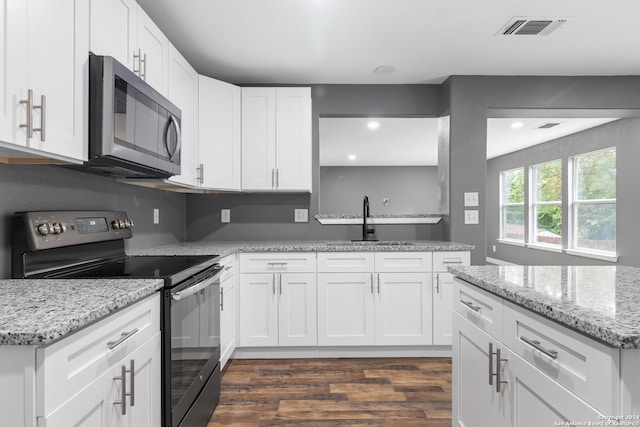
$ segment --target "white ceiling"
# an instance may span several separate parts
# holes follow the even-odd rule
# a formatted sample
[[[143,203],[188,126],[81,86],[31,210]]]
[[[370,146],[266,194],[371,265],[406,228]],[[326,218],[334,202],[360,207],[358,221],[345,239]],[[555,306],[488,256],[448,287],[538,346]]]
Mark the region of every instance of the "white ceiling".
[[[490,118],[487,122],[487,158],[489,159],[572,134],[610,122],[619,118]],[[538,127],[551,123],[560,123],[548,129],[542,129]],[[521,127],[516,128],[512,127],[512,123],[522,123]]]
[[[320,118],[319,122],[320,152],[320,166],[434,166],[438,164],[437,148],[438,118]],[[379,122],[378,129],[370,129],[367,124],[372,121]],[[356,155],[355,160],[349,160],[348,155]]]
[[[439,83],[451,75],[636,75],[640,73],[640,59],[638,55],[640,0],[481,0],[137,0],[199,73],[234,83],[304,83],[395,84]],[[568,21],[549,36],[496,35],[507,22],[517,16],[532,18],[562,18]],[[379,75],[372,71],[382,65],[392,66],[391,74]]]

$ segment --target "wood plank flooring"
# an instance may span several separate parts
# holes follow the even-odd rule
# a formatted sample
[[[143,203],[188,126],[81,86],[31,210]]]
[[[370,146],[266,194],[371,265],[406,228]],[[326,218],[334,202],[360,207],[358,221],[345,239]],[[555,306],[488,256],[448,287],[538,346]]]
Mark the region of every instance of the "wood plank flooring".
[[[225,368],[222,378],[222,392],[220,402],[207,427],[227,426],[252,427],[295,425],[308,427],[343,426],[380,426],[399,427],[404,426],[451,427],[451,358],[368,358],[364,359],[292,359],[270,360],[232,360]]]

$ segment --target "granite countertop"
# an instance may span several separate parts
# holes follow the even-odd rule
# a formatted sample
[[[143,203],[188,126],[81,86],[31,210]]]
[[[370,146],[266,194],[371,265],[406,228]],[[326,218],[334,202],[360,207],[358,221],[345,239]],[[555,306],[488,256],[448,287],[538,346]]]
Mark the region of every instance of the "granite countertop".
[[[104,317],[125,306],[141,299],[162,288],[164,282],[160,279],[9,279],[0,281],[0,345],[39,345],[49,343]]]
[[[249,253],[262,252],[381,252],[404,251],[414,252],[435,251],[471,251],[475,246],[460,243],[440,241],[423,241],[419,240],[407,241],[389,241],[367,242],[333,241],[315,240],[317,241],[207,241],[177,243],[129,252],[133,255],[162,255],[166,256],[189,255],[217,255],[224,256],[239,252]]]
[[[541,315],[559,322],[588,336],[623,349],[640,349],[640,311],[637,304],[640,299],[640,268],[617,266],[471,266],[469,267],[449,267],[449,271],[461,279]]]

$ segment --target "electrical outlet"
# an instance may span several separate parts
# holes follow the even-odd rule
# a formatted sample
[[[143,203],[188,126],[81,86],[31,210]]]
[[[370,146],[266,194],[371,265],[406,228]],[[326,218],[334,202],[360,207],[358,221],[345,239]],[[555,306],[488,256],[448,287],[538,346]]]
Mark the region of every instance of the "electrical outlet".
[[[221,209],[221,223],[230,223],[230,209]]]
[[[155,208],[153,210],[153,224],[159,224],[160,219],[159,216],[159,209]]]
[[[295,209],[294,212],[294,221],[297,222],[308,222],[308,209]]]
[[[479,206],[479,199],[478,192],[465,192],[464,195],[464,206],[467,207],[474,207]]]
[[[464,221],[465,224],[479,224],[479,214],[478,210],[465,210],[464,213],[465,214]]]
[[[495,254],[496,250],[496,245],[492,245],[492,252],[494,252]]]

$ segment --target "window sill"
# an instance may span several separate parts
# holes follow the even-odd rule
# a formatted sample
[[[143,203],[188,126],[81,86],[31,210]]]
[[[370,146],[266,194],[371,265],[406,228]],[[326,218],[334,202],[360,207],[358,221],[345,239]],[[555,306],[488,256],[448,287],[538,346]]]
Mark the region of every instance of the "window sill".
[[[526,247],[534,249],[547,251],[557,253],[563,253],[563,249],[561,247],[557,246],[546,245],[537,243],[527,243]]]
[[[515,246],[524,247],[526,246],[524,242],[514,240],[502,239],[497,239],[498,243],[511,245]]]
[[[609,255],[602,253],[591,252],[573,249],[565,249],[564,252],[569,255],[579,256],[584,257],[590,258],[617,263],[619,257],[616,255]]]

